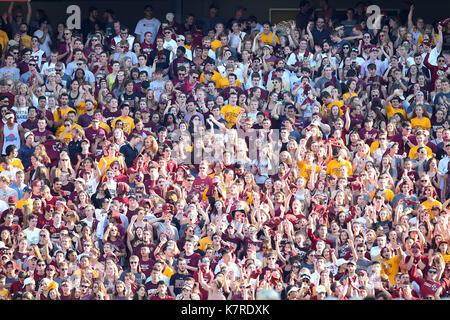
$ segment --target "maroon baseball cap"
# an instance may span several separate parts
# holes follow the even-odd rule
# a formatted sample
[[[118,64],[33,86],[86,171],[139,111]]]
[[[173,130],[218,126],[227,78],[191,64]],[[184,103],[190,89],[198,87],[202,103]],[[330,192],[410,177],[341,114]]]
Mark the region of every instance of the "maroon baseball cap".
[[[133,174],[137,172],[134,168],[128,168],[126,172],[127,176],[129,174]]]
[[[17,197],[13,196],[11,196],[8,198],[8,202],[9,204],[13,203],[17,203],[18,200]]]

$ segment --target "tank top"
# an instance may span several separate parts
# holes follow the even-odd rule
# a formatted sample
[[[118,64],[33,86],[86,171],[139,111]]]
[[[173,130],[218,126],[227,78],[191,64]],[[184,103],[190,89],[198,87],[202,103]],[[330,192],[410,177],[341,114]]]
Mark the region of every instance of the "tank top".
[[[18,127],[18,123],[15,123],[13,129],[9,129],[7,125],[5,124],[3,128],[4,139],[3,143],[3,147],[2,154],[6,154],[6,147],[10,145],[15,145],[19,150],[21,146],[21,145]]]

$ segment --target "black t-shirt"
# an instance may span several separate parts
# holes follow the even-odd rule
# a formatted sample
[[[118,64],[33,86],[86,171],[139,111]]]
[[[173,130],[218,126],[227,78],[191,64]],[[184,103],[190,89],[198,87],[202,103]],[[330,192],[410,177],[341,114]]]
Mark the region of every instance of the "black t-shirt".
[[[120,101],[122,102],[126,102],[128,103],[130,107],[130,111],[133,113],[135,112],[136,108],[135,101],[136,103],[136,98],[140,99],[140,95],[139,94],[134,92],[131,94],[130,95],[125,92],[120,97]]]
[[[81,143],[82,140],[81,139],[77,141],[73,141],[69,142],[68,147],[69,155],[72,164],[76,164],[77,162],[77,154],[79,154],[82,152]]]
[[[135,148],[134,148],[128,143],[127,143],[121,147],[119,151],[124,155],[126,165],[129,168],[133,166],[133,162],[138,155],[139,151]]]
[[[181,293],[183,287],[185,282],[188,278],[192,278],[193,277],[189,274],[184,274],[174,273],[170,279],[170,286],[174,286],[174,291],[175,295],[177,295]]]

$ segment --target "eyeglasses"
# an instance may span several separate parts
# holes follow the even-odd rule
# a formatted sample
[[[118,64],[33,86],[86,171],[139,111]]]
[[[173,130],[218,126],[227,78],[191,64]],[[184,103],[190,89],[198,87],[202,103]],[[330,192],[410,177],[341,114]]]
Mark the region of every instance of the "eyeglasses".
[[[437,274],[437,271],[435,270],[429,270],[428,272],[430,273]]]
[[[36,66],[36,64],[29,64],[29,66]]]
[[[81,285],[82,288],[89,288],[89,286],[87,285]]]
[[[55,69],[56,72],[61,72],[63,70],[61,69]]]

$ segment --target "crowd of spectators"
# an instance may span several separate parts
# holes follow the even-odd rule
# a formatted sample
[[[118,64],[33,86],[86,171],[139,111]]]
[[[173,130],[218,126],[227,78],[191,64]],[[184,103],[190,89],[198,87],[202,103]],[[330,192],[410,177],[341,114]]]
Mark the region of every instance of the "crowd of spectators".
[[[255,300],[263,290],[271,290],[281,300],[363,299],[447,299],[450,289],[449,176],[450,145],[449,110],[450,19],[425,22],[411,5],[407,18],[385,13],[377,18],[380,29],[368,29],[365,3],[359,2],[342,16],[324,0],[317,9],[302,0],[297,19],[273,24],[259,20],[240,5],[231,19],[225,20],[213,4],[204,18],[188,13],[179,24],[172,12],[156,19],[149,4],[134,28],[121,24],[120,16],[109,9],[102,11],[93,7],[85,14],[80,30],[70,30],[62,23],[52,25],[43,10],[11,3],[0,19],[0,147],[2,154],[0,169],[0,298],[16,300]]]

